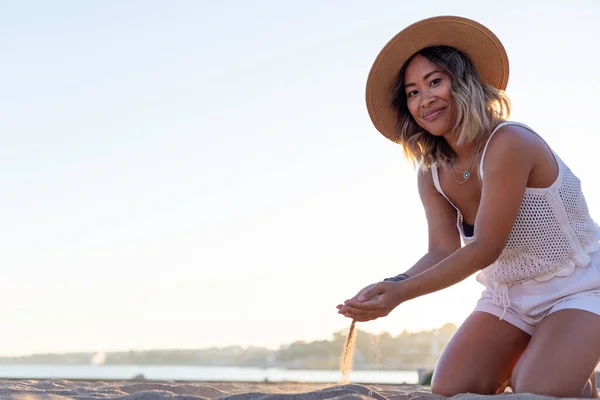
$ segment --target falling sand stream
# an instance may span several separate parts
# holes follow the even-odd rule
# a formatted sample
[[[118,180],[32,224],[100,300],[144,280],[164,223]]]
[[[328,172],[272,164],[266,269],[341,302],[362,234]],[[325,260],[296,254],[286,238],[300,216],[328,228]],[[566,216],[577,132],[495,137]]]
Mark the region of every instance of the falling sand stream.
[[[340,383],[345,384],[349,383],[349,375],[352,369],[353,363],[353,357],[356,343],[355,324],[355,320],[353,319],[350,327],[344,350],[340,365],[342,375]]]

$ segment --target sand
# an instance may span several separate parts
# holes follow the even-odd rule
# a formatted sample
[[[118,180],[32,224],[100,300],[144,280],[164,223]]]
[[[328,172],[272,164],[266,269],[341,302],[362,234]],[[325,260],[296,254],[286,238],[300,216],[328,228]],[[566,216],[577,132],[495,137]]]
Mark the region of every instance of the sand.
[[[427,387],[404,385],[315,384],[293,383],[191,383],[155,381],[87,381],[65,380],[0,380],[0,399],[19,399],[24,400],[47,399],[57,400],[61,399],[133,399],[140,400],[147,399],[190,400],[194,399],[251,400],[361,400],[373,399],[378,400],[439,400],[445,397],[433,395]],[[506,394],[491,396],[465,394],[454,397],[461,400],[493,399],[498,400],[546,400],[551,398],[524,394]]]
[[[340,368],[342,376],[339,384],[346,384],[350,383],[349,377],[352,369],[353,363],[353,357],[356,344],[356,339],[355,320],[352,321],[347,338],[343,354],[341,360],[340,364]]]

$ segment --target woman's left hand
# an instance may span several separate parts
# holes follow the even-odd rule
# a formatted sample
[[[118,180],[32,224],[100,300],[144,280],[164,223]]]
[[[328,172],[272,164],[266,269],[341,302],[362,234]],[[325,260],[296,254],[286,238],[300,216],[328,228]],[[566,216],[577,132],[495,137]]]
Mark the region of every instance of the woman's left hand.
[[[343,304],[337,305],[338,313],[355,320],[363,322],[386,316],[396,307],[402,302],[400,294],[401,290],[400,287],[403,282],[387,282],[383,281],[376,284],[354,298],[347,300]]]

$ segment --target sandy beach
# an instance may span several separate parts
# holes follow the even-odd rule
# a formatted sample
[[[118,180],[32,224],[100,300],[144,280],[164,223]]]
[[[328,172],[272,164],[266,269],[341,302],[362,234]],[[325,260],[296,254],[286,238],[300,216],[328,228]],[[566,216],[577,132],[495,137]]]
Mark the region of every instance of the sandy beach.
[[[409,385],[365,385],[355,384],[339,385],[335,384],[265,383],[191,383],[147,381],[85,381],[63,380],[0,380],[0,398],[29,400],[42,399],[170,399],[274,400],[278,399],[295,400],[353,399],[400,400],[433,400],[445,398],[431,393],[428,387]],[[525,394],[519,395],[507,394],[493,396],[494,399],[501,400],[509,396],[511,400],[523,399],[532,400],[549,398]],[[454,396],[463,400],[472,400],[493,397],[468,394]]]

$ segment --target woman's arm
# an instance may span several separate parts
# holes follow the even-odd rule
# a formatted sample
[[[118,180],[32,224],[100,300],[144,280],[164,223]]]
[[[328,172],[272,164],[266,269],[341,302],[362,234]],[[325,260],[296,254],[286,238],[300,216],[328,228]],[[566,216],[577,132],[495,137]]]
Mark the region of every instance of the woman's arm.
[[[433,180],[431,170],[424,171],[419,169],[418,176],[418,184],[419,194],[427,217],[429,240],[428,251],[419,261],[406,271],[407,275],[412,276],[420,274],[435,265],[458,249],[461,245],[460,238],[456,225],[457,216],[455,208],[434,188]],[[352,302],[356,301],[366,292],[373,288],[377,284],[371,284],[361,290],[348,301]],[[339,314],[345,314],[347,310],[343,303],[337,306]]]
[[[418,188],[419,194],[426,216],[428,228],[428,252],[408,270],[404,273],[411,277],[420,274],[438,263],[460,248],[461,244],[459,235],[456,224],[457,218],[457,214],[454,208],[436,189],[434,185],[431,170],[424,171],[419,169],[418,176]]]
[[[496,260],[502,251],[510,234],[520,208],[529,177],[534,165],[532,156],[534,143],[531,139],[531,133],[520,127],[510,125],[501,128],[490,141],[484,162],[485,177],[483,183],[482,196],[475,224],[475,236],[473,241],[429,270],[415,277],[402,288],[402,302],[452,286],[491,264]]]
[[[482,196],[475,224],[475,236],[473,242],[457,251],[434,266],[407,280],[399,282],[382,282],[364,292],[360,298],[346,303],[348,314],[360,321],[370,320],[387,314],[402,302],[449,287],[457,283],[494,262],[500,254],[509,236],[521,205],[528,179],[534,164],[531,154],[534,145],[529,132],[523,128],[509,125],[501,128],[490,142],[484,161],[485,178],[483,183]]]

